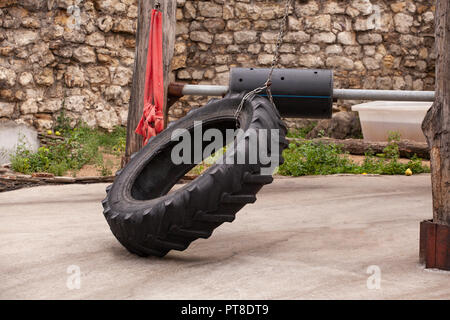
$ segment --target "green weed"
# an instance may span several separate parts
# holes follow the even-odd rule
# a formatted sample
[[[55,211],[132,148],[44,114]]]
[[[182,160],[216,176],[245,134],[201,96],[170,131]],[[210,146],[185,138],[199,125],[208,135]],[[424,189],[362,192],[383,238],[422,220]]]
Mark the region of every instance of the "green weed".
[[[312,122],[308,125],[306,127],[295,129],[290,130],[287,135],[288,138],[300,138],[305,139],[308,134],[317,126],[317,121],[313,121],[315,122]]]
[[[347,154],[343,152],[340,146],[331,144],[331,145],[309,141],[302,141],[290,144],[289,148],[284,151],[283,155],[285,159],[284,164],[279,167],[278,173],[282,175],[291,176],[320,175],[324,175],[344,173],[353,174],[371,174],[394,175],[403,175],[408,168],[415,174],[426,173],[430,172],[429,167],[422,165],[422,160],[414,155],[407,164],[399,162],[400,154],[398,144],[400,137],[397,133],[392,133],[389,138],[389,143],[381,157],[377,157],[370,153],[366,153],[364,162],[360,165],[352,161]]]
[[[126,136],[126,129],[121,127],[117,127],[110,133],[95,129],[90,128],[82,124],[79,125],[75,128],[70,128],[69,123],[62,112],[57,122],[55,130],[60,131],[63,139],[52,145],[39,148],[37,152],[33,152],[29,151],[25,144],[19,144],[16,152],[11,158],[11,164],[14,171],[26,174],[31,174],[35,172],[47,172],[59,176],[63,175],[69,170],[77,173],[85,164],[94,164],[99,167],[101,175],[110,175],[111,171],[111,164],[105,164],[103,160],[102,153],[103,152],[119,155],[125,150]]]

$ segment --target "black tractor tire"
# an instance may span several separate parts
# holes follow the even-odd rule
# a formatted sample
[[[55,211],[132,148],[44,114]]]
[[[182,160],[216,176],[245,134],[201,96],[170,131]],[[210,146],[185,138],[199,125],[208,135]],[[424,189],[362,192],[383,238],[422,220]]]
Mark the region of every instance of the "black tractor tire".
[[[171,250],[184,251],[191,242],[199,238],[209,238],[212,234],[213,230],[225,222],[232,222],[237,212],[247,204],[256,202],[256,193],[265,185],[271,183],[274,178],[270,175],[261,175],[261,168],[270,166],[261,164],[258,159],[257,164],[215,164],[194,180],[173,192],[169,192],[180,179],[196,165],[177,165],[172,162],[170,156],[174,143],[171,138],[173,131],[179,128],[194,131],[194,121],[202,121],[204,128],[235,129],[237,125],[246,132],[250,129],[279,129],[279,153],[280,165],[283,161],[281,154],[288,144],[285,138],[287,130],[277,111],[266,98],[256,96],[247,100],[237,120],[234,114],[243,96],[242,94],[229,94],[220,100],[213,99],[204,106],[190,112],[183,118],[175,122],[157,136],[152,138],[144,148],[133,156],[125,168],[117,172],[115,182],[106,189],[107,195],[103,201],[104,215],[112,232],[121,244],[131,252],[140,256],[154,256],[163,257]],[[243,143],[248,148],[248,140]],[[248,139],[248,135],[241,139]]]

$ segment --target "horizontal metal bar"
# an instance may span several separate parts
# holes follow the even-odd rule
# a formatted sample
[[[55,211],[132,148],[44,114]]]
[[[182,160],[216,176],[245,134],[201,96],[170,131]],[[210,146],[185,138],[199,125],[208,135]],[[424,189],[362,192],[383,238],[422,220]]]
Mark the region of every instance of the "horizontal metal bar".
[[[368,100],[391,101],[434,101],[435,97],[435,91],[414,91],[392,90],[376,90],[354,89],[333,89],[333,99],[354,100]],[[181,91],[183,95],[214,96],[220,96],[224,95],[228,92],[229,88],[228,86],[211,85],[192,85],[186,84]]]
[[[211,85],[192,85],[186,84],[183,89],[182,91],[183,95],[188,95],[209,96],[220,96],[224,95],[229,91],[229,87],[227,86]]]
[[[368,100],[391,101],[435,101],[435,91],[414,91],[392,90],[376,90],[342,89],[333,89],[333,98],[337,99],[350,100]]]

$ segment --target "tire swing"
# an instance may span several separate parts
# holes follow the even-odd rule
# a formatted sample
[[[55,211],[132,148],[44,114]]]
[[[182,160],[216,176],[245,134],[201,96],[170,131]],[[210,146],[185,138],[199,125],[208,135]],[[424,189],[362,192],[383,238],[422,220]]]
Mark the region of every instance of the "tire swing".
[[[273,178],[269,175],[261,175],[261,169],[272,164],[263,164],[259,161],[255,164],[222,164],[215,164],[200,176],[176,191],[168,193],[172,188],[196,164],[185,164],[175,165],[170,158],[175,143],[171,138],[175,129],[187,129],[191,134],[194,130],[194,122],[202,121],[203,130],[214,128],[224,133],[226,129],[233,129],[236,125],[235,113],[243,95],[231,94],[220,100],[213,100],[203,107],[193,111],[153,138],[149,142],[142,150],[134,155],[128,164],[117,176],[114,184],[107,188],[107,197],[103,202],[104,214],[113,233],[122,245],[131,252],[141,256],[152,255],[162,257],[172,250],[184,251],[191,242],[199,238],[209,238],[215,228],[226,222],[232,222],[235,218],[236,213],[246,205],[256,201],[255,195],[263,186],[272,182]],[[255,96],[246,102],[238,119],[239,127],[246,132],[263,129],[279,129],[280,135],[279,157],[288,144],[285,138],[286,128],[268,100],[262,97]],[[248,141],[237,141],[233,144],[244,143],[247,152],[249,148]],[[227,152],[224,157],[235,157]],[[245,133],[242,139],[249,139]]]
[[[221,100],[213,99],[203,107],[189,112],[186,117],[172,123],[167,129],[150,138],[142,150],[133,155],[126,167],[118,171],[114,183],[106,189],[107,195],[103,201],[104,215],[113,234],[123,246],[131,252],[140,256],[154,256],[163,257],[171,250],[184,251],[191,242],[199,238],[209,238],[214,230],[225,222],[232,222],[235,218],[236,213],[246,205],[256,201],[256,193],[265,185],[273,181],[272,175],[263,174],[264,169],[273,168],[272,159],[277,159],[281,165],[283,161],[281,154],[288,144],[285,138],[287,131],[286,127],[273,103],[270,88],[272,72],[278,59],[277,54],[271,71],[265,85],[250,92],[229,93]],[[174,185],[187,173],[196,166],[195,162],[176,164],[172,161],[172,152],[177,143],[173,138],[178,129],[184,129],[195,146],[193,139],[199,121],[202,125],[202,133],[209,129],[217,129],[222,133],[224,146],[232,144],[234,148],[227,148],[222,162],[213,165],[193,181],[176,190],[171,191]],[[246,157],[244,163],[232,164],[224,159],[236,159],[241,151],[246,155],[250,154],[254,141],[251,140],[252,132],[259,132],[263,130],[278,130],[279,136],[276,154],[272,154],[271,135],[255,134],[258,146],[267,149],[260,152],[269,156],[269,162],[257,156],[255,161],[251,161]],[[144,118],[158,121],[158,106],[149,105],[144,111]],[[244,134],[228,138],[226,131],[240,127]],[[202,161],[212,154],[205,152],[207,145],[203,142],[201,146]],[[153,130],[141,122],[139,131]],[[268,98],[256,95],[266,90]],[[151,68],[147,67],[147,74],[152,74]],[[284,30],[283,22],[281,37]],[[153,101],[158,102],[156,96]]]

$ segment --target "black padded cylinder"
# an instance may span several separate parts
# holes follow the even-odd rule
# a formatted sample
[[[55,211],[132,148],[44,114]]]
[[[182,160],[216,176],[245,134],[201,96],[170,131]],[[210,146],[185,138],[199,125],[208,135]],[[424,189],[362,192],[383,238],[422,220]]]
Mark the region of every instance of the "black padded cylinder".
[[[272,78],[272,84],[271,89],[274,101],[280,113],[284,117],[299,118],[309,118],[322,119],[331,118],[332,114],[333,94],[333,72],[330,70],[287,69],[275,69]],[[230,75],[230,92],[237,92],[250,91],[258,87],[263,86],[269,74],[270,69],[245,68],[232,68]],[[268,95],[265,91],[259,94],[266,97]]]

